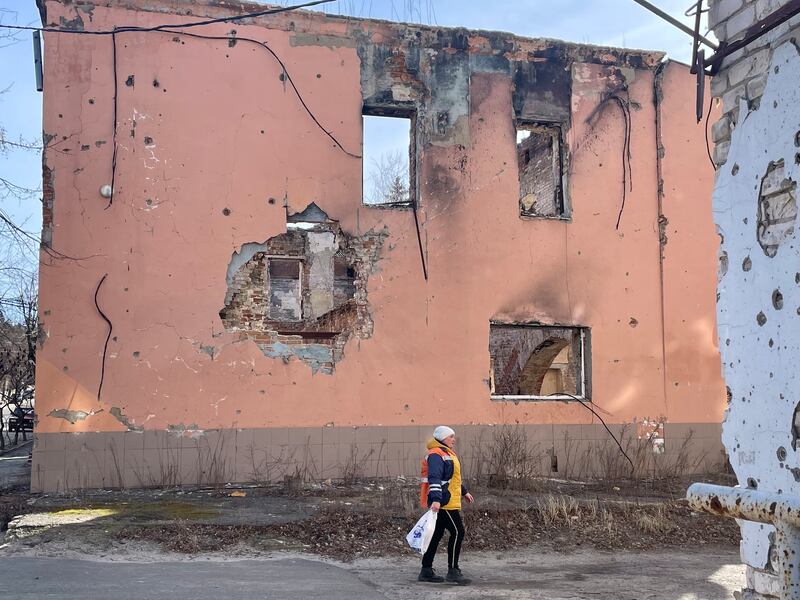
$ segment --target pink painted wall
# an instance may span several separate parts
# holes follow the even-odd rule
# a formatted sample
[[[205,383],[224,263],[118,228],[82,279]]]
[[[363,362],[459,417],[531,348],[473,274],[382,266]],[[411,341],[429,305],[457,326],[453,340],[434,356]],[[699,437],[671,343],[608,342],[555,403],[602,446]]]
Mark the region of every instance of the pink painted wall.
[[[113,104],[111,37],[46,34],[44,131],[54,137],[45,159],[54,174],[53,247],[76,261],[42,256],[40,309],[46,337],[38,358],[37,391],[38,432],[123,431],[127,426],[221,428],[457,423],[588,423],[592,415],[575,404],[491,402],[487,385],[489,319],[533,319],[592,327],[593,400],[615,423],[662,415],[674,423],[719,423],[726,402],[714,332],[715,238],[709,210],[712,172],[704,158],[702,133],[690,118],[693,81],[686,68],[672,63],[665,71],[662,111],[664,208],[670,223],[662,278],[660,263],[653,70],[638,69],[629,80],[632,101],[631,162],[632,182],[619,231],[614,230],[621,199],[623,122],[619,113],[608,107],[592,132],[584,122],[606,90],[601,66],[581,63],[573,66],[570,193],[573,221],[520,220],[510,77],[478,72],[471,77],[470,145],[464,148],[427,146],[421,156],[421,226],[430,279],[423,280],[412,213],[361,206],[361,161],[340,151],[313,123],[279,76],[282,70],[264,50],[248,44],[178,38],[162,33],[126,33],[117,35],[118,117],[116,187],[111,207],[98,191],[111,180]],[[313,374],[306,364],[266,358],[254,343],[225,332],[218,314],[226,293],[225,273],[234,250],[285,231],[284,198],[293,212],[314,201],[351,234],[388,228],[389,234],[367,292],[375,332],[369,340],[350,339],[333,375]],[[315,115],[350,152],[361,151],[360,60],[352,43],[294,44],[300,31],[348,38],[348,28],[371,28],[377,37],[384,26],[296,14],[272,19],[274,28],[236,23],[237,35],[265,40],[282,59]],[[98,30],[124,24],[153,25],[187,17],[96,6],[83,26]],[[106,326],[93,304],[94,289],[107,272],[97,301],[114,324],[101,398],[97,397]],[[48,22],[75,18],[75,8],[47,1]],[[447,172],[456,186],[446,194],[431,184],[435,172]],[[90,413],[75,424],[48,414],[62,409]],[[232,26],[204,26],[202,34],[226,36]],[[220,14],[214,7],[198,7],[198,13]],[[200,348],[214,346],[214,358]]]
[[[719,238],[716,233],[710,204],[714,181],[714,169],[708,156],[705,138],[705,120],[699,125],[687,99],[694,99],[696,87],[695,78],[688,74],[688,67],[679,63],[669,63],[663,72],[665,94],[662,103],[663,122],[661,132],[664,155],[662,163],[666,244],[664,251],[664,303],[666,366],[666,414],[693,414],[698,422],[720,422],[723,408],[727,406],[726,390],[721,371],[716,322],[716,303]],[[715,106],[710,123],[714,122],[720,111]]]

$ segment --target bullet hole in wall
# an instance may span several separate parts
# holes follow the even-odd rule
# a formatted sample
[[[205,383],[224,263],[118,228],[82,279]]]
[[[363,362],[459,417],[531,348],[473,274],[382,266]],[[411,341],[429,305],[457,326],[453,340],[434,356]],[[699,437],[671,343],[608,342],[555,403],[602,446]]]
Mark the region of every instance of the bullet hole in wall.
[[[784,462],[786,460],[787,456],[787,452],[785,448],[786,447],[780,446],[777,451],[777,457],[780,462]]]
[[[795,222],[797,214],[796,197],[796,182],[790,178],[785,177],[784,160],[780,160],[769,163],[766,172],[761,181],[758,200],[757,238],[764,252],[768,257],[773,258],[777,253],[779,247],[784,240],[794,235]]]
[[[784,302],[783,301],[783,296],[781,292],[777,289],[773,291],[772,297],[772,301],[773,305],[776,310],[782,310]]]
[[[794,410],[791,425],[792,441],[791,443],[793,450],[797,450],[797,442],[800,437],[800,403],[799,401]]]

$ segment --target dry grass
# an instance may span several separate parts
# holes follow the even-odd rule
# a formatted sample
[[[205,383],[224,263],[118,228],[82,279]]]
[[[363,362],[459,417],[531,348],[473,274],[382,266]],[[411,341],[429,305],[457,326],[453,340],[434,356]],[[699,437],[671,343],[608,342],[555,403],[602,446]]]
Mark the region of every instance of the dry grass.
[[[493,431],[488,441],[484,440],[483,431],[471,449],[470,478],[475,482],[488,484],[491,488],[510,489],[534,489],[537,478],[543,475],[542,466],[545,453],[538,443],[529,443],[524,427],[517,425],[501,425]]]
[[[619,445],[610,437],[600,440],[584,440],[573,438],[565,431],[559,445],[563,449],[557,454],[554,447],[543,447],[541,442],[534,443],[529,440],[525,428],[519,425],[503,425],[496,428],[486,437],[482,431],[472,448],[468,474],[471,480],[492,489],[542,490],[541,477],[555,476],[574,481],[602,482],[608,489],[623,484],[639,488],[662,489],[674,488],[679,480],[689,475],[723,474],[725,470],[724,460],[711,461],[707,454],[696,450],[694,432],[690,430],[681,440],[670,440],[664,453],[663,419],[650,421],[653,431],[637,432],[633,424],[617,425],[615,434]],[[550,456],[553,467],[552,473],[546,471],[547,456]]]
[[[582,499],[552,493],[523,508],[468,508],[463,514],[467,530],[464,549],[489,551],[510,549],[538,544],[560,552],[586,546],[607,550],[618,549],[653,549],[717,544],[735,548],[739,538],[738,527],[734,521],[706,515],[693,514],[684,502],[641,503]],[[281,540],[282,547],[299,547],[324,556],[346,560],[366,556],[385,556],[409,553],[403,538],[421,513],[415,505],[414,486],[406,486],[406,491],[387,488],[381,503],[362,501],[349,506],[337,505],[324,509],[305,519],[285,524],[253,526],[247,525],[219,525],[178,521],[147,526],[131,525],[119,532],[118,538],[153,541],[166,550],[191,553],[222,549],[240,543],[260,548],[268,540]]]
[[[652,534],[659,534],[668,533],[672,528],[663,506],[658,506],[648,512],[641,511],[634,514],[634,519],[637,526],[643,533]]]

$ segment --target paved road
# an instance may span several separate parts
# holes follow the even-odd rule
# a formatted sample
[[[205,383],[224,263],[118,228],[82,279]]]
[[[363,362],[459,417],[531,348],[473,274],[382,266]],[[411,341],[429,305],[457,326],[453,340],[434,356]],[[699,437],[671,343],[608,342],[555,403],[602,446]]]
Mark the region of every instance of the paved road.
[[[30,483],[30,464],[27,460],[32,448],[32,440],[26,443],[4,455],[0,456],[0,490],[15,487],[27,487]]]
[[[2,597],[24,600],[109,600],[219,600],[223,598],[255,600],[353,600],[386,600],[384,596],[349,572],[339,567],[307,559],[293,558],[262,561],[215,562],[202,560],[181,562],[143,563],[97,562],[67,559],[5,557],[0,560],[0,579],[3,583]]]
[[[444,584],[420,584],[415,581],[419,561],[413,557],[363,560],[349,565],[338,566],[305,557],[289,556],[264,560],[216,561],[199,559],[173,562],[97,562],[64,558],[8,556],[0,558],[0,579],[3,583],[3,597],[25,600],[162,600],[217,600],[221,598],[285,600],[412,600],[432,598],[443,600],[551,600],[555,599],[648,600],[729,600],[744,584],[744,573],[735,550],[697,550],[636,553],[577,552],[568,554],[540,553],[531,550],[466,556],[462,568],[475,578],[472,586],[462,587]]]
[[[680,550],[637,552],[626,551],[610,552],[587,550],[558,553],[548,550],[542,552],[532,548],[499,553],[462,554],[461,569],[473,578],[473,584],[467,587],[442,586],[434,596],[421,594],[420,584],[409,583],[416,564],[378,559],[359,561],[349,569],[362,579],[374,582],[388,600],[414,600],[434,597],[440,600],[733,600],[733,592],[741,590],[745,585],[744,571],[736,549],[723,550],[699,546]],[[438,556],[434,567],[441,567],[443,558]]]

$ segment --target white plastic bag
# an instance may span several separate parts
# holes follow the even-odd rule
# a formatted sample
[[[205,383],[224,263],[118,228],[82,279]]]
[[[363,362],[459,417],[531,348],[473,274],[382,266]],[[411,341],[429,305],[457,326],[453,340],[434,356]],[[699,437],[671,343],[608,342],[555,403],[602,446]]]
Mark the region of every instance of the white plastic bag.
[[[436,525],[437,513],[429,510],[422,516],[407,535],[406,540],[411,548],[417,550],[420,554],[424,554],[428,547]]]

